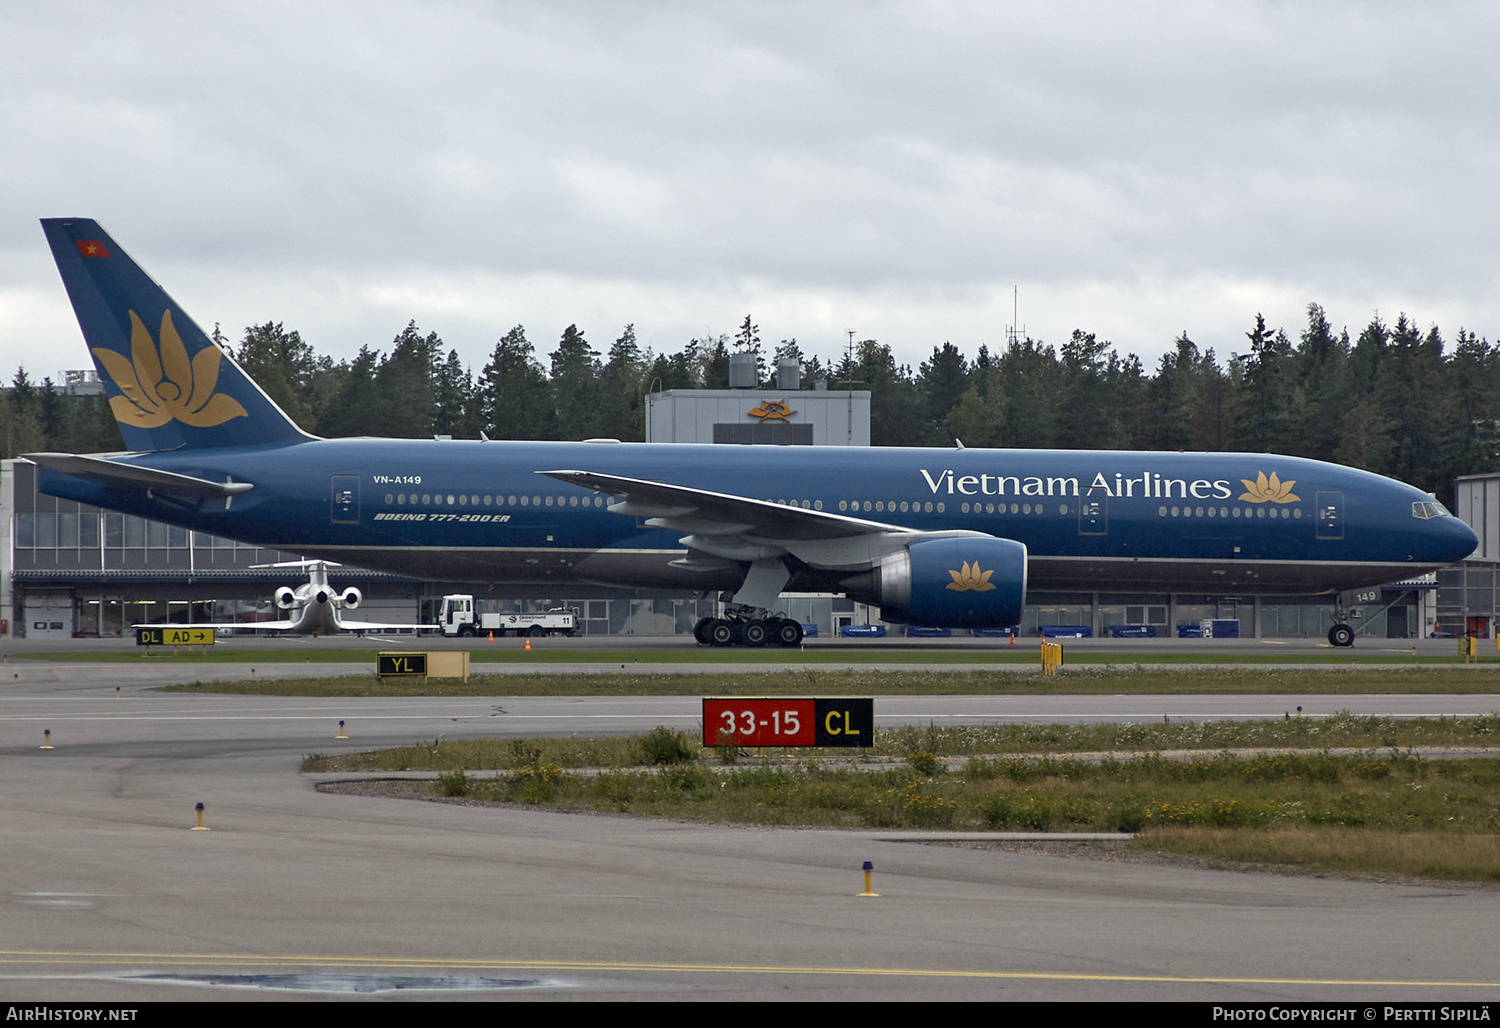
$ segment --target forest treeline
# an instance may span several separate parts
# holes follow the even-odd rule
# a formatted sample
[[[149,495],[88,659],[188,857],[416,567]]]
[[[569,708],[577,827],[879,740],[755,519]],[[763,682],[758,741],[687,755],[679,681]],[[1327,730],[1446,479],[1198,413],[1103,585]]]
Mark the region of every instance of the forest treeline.
[[[215,331],[215,338],[305,430],[327,437],[375,436],[517,439],[643,438],[644,395],[650,390],[728,387],[730,353],[753,353],[767,388],[779,358],[799,360],[804,389],[821,377],[831,387],[870,390],[873,443],[886,445],[1063,448],[1276,452],[1327,460],[1396,477],[1450,500],[1455,476],[1495,471],[1500,394],[1500,348],[1462,329],[1450,343],[1436,327],[1423,331],[1404,315],[1388,326],[1377,316],[1356,336],[1334,327],[1315,303],[1295,339],[1257,316],[1241,351],[1219,356],[1182,334],[1152,370],[1093,334],[1077,330],[1058,348],[1031,338],[1014,340],[996,353],[983,346],[971,357],[945,342],[915,369],[897,362],[889,346],[870,338],[856,343],[834,361],[804,354],[792,338],[766,350],[750,316],[735,334],[695,338],[675,354],[657,354],[640,346],[631,325],[607,346],[597,347],[573,324],[544,359],[520,325],[503,335],[477,373],[434,333],[409,324],[385,351],[365,347],[351,360],[334,361],[278,322],[249,327],[237,344]],[[49,378],[35,383],[22,368],[0,397],[0,438],[6,456],[39,451],[101,452],[123,446],[106,402],[66,395]]]

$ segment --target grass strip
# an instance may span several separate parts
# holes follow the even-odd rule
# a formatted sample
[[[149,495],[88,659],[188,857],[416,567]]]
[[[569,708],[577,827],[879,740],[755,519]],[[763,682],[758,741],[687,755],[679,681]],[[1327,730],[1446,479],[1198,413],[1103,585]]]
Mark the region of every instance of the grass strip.
[[[352,697],[430,696],[717,696],[1082,695],[1153,695],[1226,694],[1296,696],[1374,694],[1500,694],[1500,674],[1472,667],[1320,669],[1316,674],[1300,669],[1261,670],[1242,668],[1175,669],[1146,666],[1120,666],[1073,670],[1053,677],[992,671],[823,669],[708,674],[564,673],[474,675],[468,682],[445,679],[380,679],[372,673],[325,678],[261,679],[163,686],[160,691],[291,696]]]
[[[1377,829],[1337,826],[1282,827],[1255,832],[1193,826],[1161,828],[1135,840],[1138,849],[1167,854],[1204,857],[1247,864],[1292,867],[1307,873],[1342,872],[1386,872],[1425,878],[1490,881],[1500,877],[1500,835],[1494,834]]]
[[[1427,748],[1484,748],[1500,745],[1500,711],[1474,718],[1400,719],[1359,715],[1343,709],[1327,717],[1269,721],[1222,721],[1126,724],[1026,724],[907,727],[878,731],[871,756],[906,759],[920,753],[936,758],[1002,759],[997,755],[1116,754],[1175,751],[1219,752],[1235,749],[1301,750],[1358,749],[1393,751]],[[662,734],[680,735],[661,727],[644,736],[627,737],[441,740],[379,751],[307,757],[303,771],[440,771],[512,769],[545,762],[566,769],[613,767],[660,763],[664,751],[675,760],[716,759],[718,751],[684,739],[685,751],[651,742]],[[848,759],[850,750],[813,748],[795,751],[807,759]]]
[[[813,752],[789,761],[742,766],[749,755],[732,749],[706,751],[683,733],[663,728],[631,738],[444,741],[370,754],[308,757],[303,770],[434,769],[442,772],[427,795],[475,801],[717,822],[878,829],[1060,832],[1133,831],[1137,849],[1318,871],[1388,872],[1454,880],[1500,880],[1500,759],[1426,760],[1405,745],[1470,745],[1491,740],[1500,725],[1500,714],[1459,721],[1394,721],[1342,713],[1322,722],[1215,722],[1197,726],[1007,726],[955,729],[906,729],[878,734],[876,754],[905,759],[864,767]],[[1149,753],[1118,757],[1108,751],[1138,750],[1142,743],[1277,746],[1292,742],[1358,746],[1369,741],[1370,752],[1346,757],[1315,750],[1234,754],[1225,749],[1176,760]],[[1105,753],[1088,757],[1056,752],[1059,744],[1087,745]],[[468,774],[482,768],[500,771],[483,779]],[[1026,746],[1051,748],[1029,754],[1014,750]]]

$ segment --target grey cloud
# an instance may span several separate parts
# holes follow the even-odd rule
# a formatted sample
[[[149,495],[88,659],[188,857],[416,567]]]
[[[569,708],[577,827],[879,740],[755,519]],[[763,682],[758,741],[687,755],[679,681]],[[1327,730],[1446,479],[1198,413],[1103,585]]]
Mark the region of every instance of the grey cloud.
[[[1083,326],[1152,361],[1179,331],[1235,342],[1258,309],[1280,310],[1293,331],[1308,300],[1349,323],[1406,302],[1419,321],[1494,333],[1496,131],[1491,113],[1496,16],[1487,5],[1085,4],[138,4],[121,7],[81,3],[9,9],[2,15],[12,56],[0,70],[0,265],[16,271],[0,298],[0,361],[12,367],[38,331],[74,346],[76,329],[34,323],[57,297],[34,219],[64,213],[99,217],[172,288],[240,320],[284,319],[333,354],[385,343],[404,321],[398,311],[359,312],[359,295],[417,297],[394,286],[425,282],[435,329],[476,358],[509,324],[564,325],[596,310],[600,338],[628,320],[673,350],[706,326],[733,327],[753,298],[762,323],[831,351],[853,310],[866,334],[899,340],[913,364],[945,338],[998,340],[1012,284],[1022,283],[1023,319],[1054,343]]]

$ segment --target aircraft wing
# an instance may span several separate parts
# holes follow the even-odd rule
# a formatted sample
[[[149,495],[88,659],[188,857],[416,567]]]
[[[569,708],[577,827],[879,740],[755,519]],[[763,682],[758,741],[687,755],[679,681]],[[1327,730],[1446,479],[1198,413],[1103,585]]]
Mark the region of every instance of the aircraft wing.
[[[300,619],[271,621],[216,623],[195,622],[191,624],[177,623],[133,624],[132,629],[200,629],[205,628],[223,631],[266,630],[275,631],[292,631],[306,627]],[[337,616],[336,625],[340,630],[361,632],[384,631],[436,631],[440,626],[433,624],[393,624],[352,621]]]
[[[616,500],[609,507],[610,512],[642,518],[647,526],[685,533],[685,546],[731,560],[754,560],[791,555],[813,566],[828,568],[867,568],[882,557],[920,540],[967,537],[990,538],[983,533],[964,530],[922,532],[891,524],[668,483],[576,470],[552,470],[537,473],[607,494]]]
[[[419,632],[440,630],[440,626],[436,624],[394,624],[351,621],[340,615],[336,618],[336,624],[340,630],[362,632],[397,631],[412,631]]]
[[[288,620],[279,621],[212,623],[195,622],[190,624],[181,622],[167,623],[133,624],[132,629],[212,629],[218,631],[240,631],[253,629],[258,630],[288,631],[297,627],[299,622]]]

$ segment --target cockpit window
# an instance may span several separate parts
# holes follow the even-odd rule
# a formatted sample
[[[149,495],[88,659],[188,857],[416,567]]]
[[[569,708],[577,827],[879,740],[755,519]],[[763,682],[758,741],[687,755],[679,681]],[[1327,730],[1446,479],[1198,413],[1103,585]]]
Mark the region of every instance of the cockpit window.
[[[1428,500],[1430,501],[1415,501],[1412,505],[1412,516],[1421,519],[1427,519],[1445,516],[1451,516],[1449,511],[1439,502]]]

